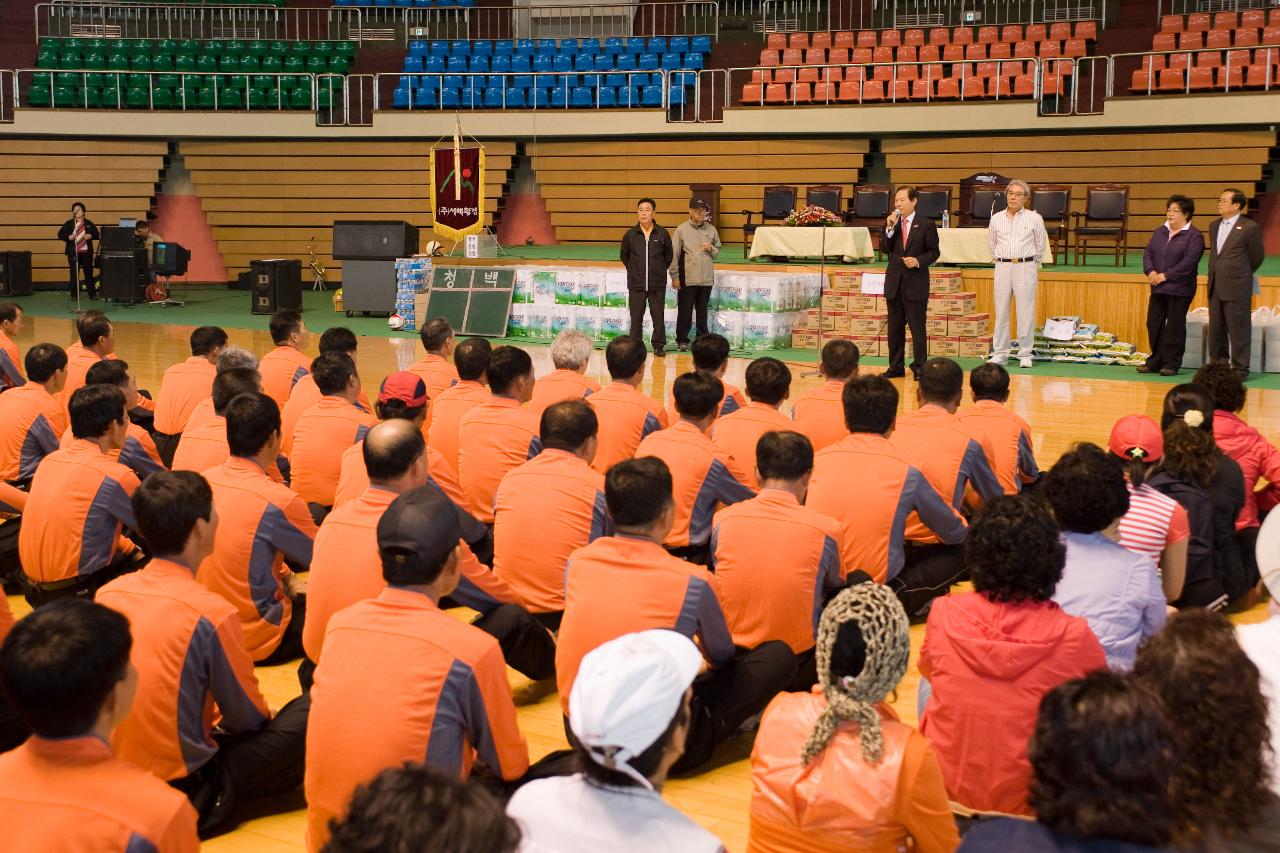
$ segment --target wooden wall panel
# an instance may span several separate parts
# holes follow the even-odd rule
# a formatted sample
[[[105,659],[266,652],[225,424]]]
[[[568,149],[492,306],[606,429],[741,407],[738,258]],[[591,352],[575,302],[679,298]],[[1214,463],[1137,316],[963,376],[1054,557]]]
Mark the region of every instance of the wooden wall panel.
[[[347,219],[402,219],[423,230],[422,243],[430,239],[431,213],[429,197],[429,142],[342,141],[185,141],[180,148],[230,276],[248,269],[251,260],[266,257],[307,257],[307,241],[314,236],[315,250],[329,269],[340,270],[341,262],[330,259],[333,221]],[[486,143],[486,223],[493,224],[511,169],[516,146],[513,142]]]

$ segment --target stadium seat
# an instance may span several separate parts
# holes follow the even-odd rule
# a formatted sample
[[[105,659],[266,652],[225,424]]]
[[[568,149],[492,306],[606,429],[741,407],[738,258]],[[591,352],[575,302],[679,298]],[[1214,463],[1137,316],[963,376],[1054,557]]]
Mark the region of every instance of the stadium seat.
[[[977,42],[984,44],[994,43],[999,41],[999,29],[995,26],[982,26],[978,28],[977,37]]]
[[[862,83],[860,101],[864,103],[871,102],[878,102],[884,100],[884,85],[883,81],[875,80],[867,80]]]
[[[960,94],[959,87],[959,80],[953,77],[948,77],[937,80],[937,85],[935,97],[940,100],[953,100],[958,99]]]
[[[1240,47],[1253,47],[1260,44],[1259,30],[1255,28],[1249,28],[1247,29],[1238,29],[1234,31],[1233,45]]]
[[[1211,27],[1211,16],[1207,13],[1192,13],[1187,16],[1184,25],[1184,31],[1208,31]]]
[[[1198,68],[1216,68],[1222,64],[1222,54],[1214,51],[1204,51],[1196,54],[1194,58],[1194,65]]]
[[[871,61],[878,64],[891,64],[895,62],[895,53],[892,47],[882,47],[873,48]]]
[[[1012,44],[1001,42],[989,45],[988,56],[992,59],[1007,59],[1012,57]]]
[[[1178,50],[1192,50],[1203,49],[1206,31],[1189,31],[1178,34],[1177,39]]]
[[[638,56],[637,67],[640,70],[655,71],[660,69],[660,61],[658,55],[654,53],[645,53]],[[799,64],[799,56],[795,57],[793,62],[787,62],[787,56],[783,55],[783,64]],[[788,50],[783,54],[789,54],[793,52]]]
[[[1245,87],[1250,88],[1269,88],[1275,85],[1276,77],[1272,65],[1265,63],[1247,65],[1245,77]]]
[[[958,27],[951,33],[950,43],[964,45],[968,45],[974,43],[974,34],[972,29],[968,27]]]
[[[856,42],[857,47],[875,48],[878,44],[878,37],[876,32],[871,30],[862,30],[857,33]]]
[[[948,44],[943,47],[942,54],[942,60],[945,62],[962,62],[964,59],[964,54],[965,46],[957,44]]]
[[[1232,90],[1244,88],[1244,67],[1238,66],[1233,66],[1229,68],[1223,67],[1216,69],[1216,86],[1223,89]],[[1210,69],[1193,69],[1192,74],[1202,71],[1208,74]]]
[[[926,79],[919,79],[911,82],[910,96],[910,100],[925,101],[931,100],[933,96],[933,81]]]
[[[1177,33],[1182,31],[1183,27],[1183,15],[1170,14],[1161,16],[1160,32],[1167,33]]]
[[[1047,29],[1045,25],[1041,23],[1035,24],[1027,24],[1024,35],[1025,40],[1037,43],[1047,39]]]
[[[1097,22],[1090,20],[1088,21],[1079,21],[1075,25],[1073,36],[1088,41],[1097,41]]]
[[[902,46],[914,46],[918,47],[925,44],[924,30],[917,28],[912,29],[908,29],[903,33],[902,42]]]
[[[943,46],[950,42],[950,30],[945,27],[935,27],[930,30],[929,35],[928,43],[932,45]]]
[[[859,47],[852,50],[852,63],[856,65],[861,65],[870,64],[873,60],[873,49],[869,48]]]
[[[1082,57],[1086,55],[1086,42],[1082,39],[1068,39],[1063,44],[1062,55],[1069,57]]]
[[[1166,68],[1159,72],[1157,89],[1162,92],[1183,92],[1185,87],[1184,74],[1183,69],[1179,68]]]
[[[1007,24],[1002,27],[1000,41],[1006,43],[1012,44],[1023,39],[1023,29],[1021,24]]]
[[[1191,91],[1202,91],[1212,89],[1214,85],[1213,71],[1208,68],[1197,68],[1190,68],[1187,75],[1187,88]]]
[[[970,61],[986,59],[987,55],[987,45],[983,43],[975,43],[967,44],[965,51],[965,59]]]

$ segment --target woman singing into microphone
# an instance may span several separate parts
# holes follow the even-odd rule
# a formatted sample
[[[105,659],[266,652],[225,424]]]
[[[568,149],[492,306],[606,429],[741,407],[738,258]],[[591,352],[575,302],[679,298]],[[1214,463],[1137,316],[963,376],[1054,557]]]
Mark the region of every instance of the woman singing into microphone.
[[[66,244],[66,252],[69,268],[69,296],[74,301],[77,296],[77,278],[82,274],[85,288],[91,298],[97,299],[97,293],[94,285],[93,268],[94,259],[93,244],[100,236],[98,228],[87,218],[85,205],[81,202],[76,202],[71,205],[72,217],[63,224],[57,236]]]

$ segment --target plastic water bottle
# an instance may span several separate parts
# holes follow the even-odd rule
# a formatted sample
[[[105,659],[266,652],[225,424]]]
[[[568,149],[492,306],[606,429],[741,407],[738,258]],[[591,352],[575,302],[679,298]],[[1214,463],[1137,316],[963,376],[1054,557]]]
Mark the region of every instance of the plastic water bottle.
[[[943,210],[941,218],[941,228],[946,229],[950,227],[949,211]]]

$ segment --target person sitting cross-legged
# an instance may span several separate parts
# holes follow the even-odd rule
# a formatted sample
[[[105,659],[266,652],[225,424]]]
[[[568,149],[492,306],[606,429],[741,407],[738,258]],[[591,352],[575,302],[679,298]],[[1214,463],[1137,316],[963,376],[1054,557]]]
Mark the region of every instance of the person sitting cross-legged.
[[[66,428],[67,421],[58,397],[67,376],[67,357],[63,348],[44,342],[28,349],[24,360],[28,378],[25,384],[0,394],[0,480],[28,485],[42,459],[59,448],[59,437]]]
[[[774,358],[765,357],[753,360],[746,370],[747,394],[751,401],[744,407],[717,419],[711,428],[710,435],[715,446],[735,460],[746,477],[745,485],[753,489],[759,488],[752,461],[756,458],[756,446],[761,436],[770,431],[790,431],[795,425],[778,409],[790,395],[791,373],[785,364]]]
[[[228,344],[227,332],[218,326],[202,326],[193,330],[189,339],[190,357],[167,368],[157,395],[154,422],[154,440],[161,460],[166,467],[172,467],[174,455],[193,412],[200,402],[210,397],[218,359]]]
[[[585,399],[596,412],[599,423],[598,446],[592,468],[603,475],[614,464],[634,457],[636,449],[645,437],[669,425],[666,412],[662,404],[638,389],[644,380],[648,353],[644,340],[624,335],[610,341],[605,350],[606,363],[612,382]]]
[[[809,437],[816,453],[849,435],[845,422],[842,394],[847,382],[858,375],[860,351],[852,341],[832,340],[822,347],[818,369],[826,381],[822,385],[805,392],[796,399],[792,407],[792,417],[795,422],[795,428]]]
[[[992,467],[1006,494],[1016,494],[1039,480],[1040,472],[1035,458],[1030,428],[1026,421],[1007,406],[1009,395],[1009,374],[1004,366],[988,362],[974,368],[970,373],[969,382],[973,404],[956,412],[955,417],[961,424],[982,431],[990,445]]]
[[[423,432],[432,451],[441,454],[456,475],[460,468],[460,424],[462,416],[488,399],[487,373],[492,347],[487,338],[471,337],[459,343],[454,351],[454,362],[458,375],[458,381],[438,393],[437,397],[428,400],[429,422],[424,413]]]
[[[591,338],[578,330],[566,330],[557,335],[550,348],[550,353],[555,371],[536,380],[529,409],[540,416],[550,406],[563,400],[582,399],[602,389],[599,383],[585,374],[590,362],[593,347]]]

